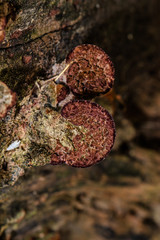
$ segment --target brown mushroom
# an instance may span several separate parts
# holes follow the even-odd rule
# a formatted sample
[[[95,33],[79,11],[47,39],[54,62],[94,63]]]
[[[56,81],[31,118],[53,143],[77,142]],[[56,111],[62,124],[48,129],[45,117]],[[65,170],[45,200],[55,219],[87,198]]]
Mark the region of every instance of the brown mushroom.
[[[67,84],[75,95],[85,96],[89,96],[90,95],[91,97],[96,95],[99,93],[105,93],[109,91],[113,84],[114,80],[114,69],[113,64],[110,59],[109,57],[102,49],[95,45],[87,44],[76,46],[73,50],[67,57],[66,60],[69,65],[70,63],[70,65],[67,72],[66,70],[66,82]]]
[[[81,133],[77,135],[72,139],[73,145],[73,150],[68,152],[61,144],[57,145],[56,151],[52,157],[52,163],[55,164],[65,163],[72,166],[77,167],[88,167],[96,163],[105,158],[105,157],[110,151],[114,143],[115,135],[115,125],[113,120],[110,114],[98,104],[84,100],[76,100],[68,103],[62,108],[61,113],[63,117],[76,126],[81,127]]]
[[[58,84],[57,87],[57,99],[58,103],[59,103],[65,99],[69,93],[70,91],[68,87],[64,85],[60,84]]]
[[[15,105],[16,101],[16,93],[12,92],[7,86],[6,84],[0,81],[0,118],[2,118],[6,116],[8,110],[12,108]]]

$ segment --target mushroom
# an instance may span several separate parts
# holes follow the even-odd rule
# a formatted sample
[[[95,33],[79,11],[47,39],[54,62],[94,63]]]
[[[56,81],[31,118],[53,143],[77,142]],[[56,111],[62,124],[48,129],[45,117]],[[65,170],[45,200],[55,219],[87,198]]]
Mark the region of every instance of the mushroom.
[[[112,87],[114,80],[114,69],[113,64],[108,56],[102,49],[95,45],[87,44],[83,44],[74,48],[67,56],[66,61],[68,65],[68,69],[66,72],[66,83],[74,94],[80,96],[86,96],[91,97],[95,96],[100,93],[105,93],[109,91]]]
[[[81,133],[75,136],[72,140],[73,146],[73,150],[68,152],[63,146],[59,144],[56,149],[55,154],[53,152],[51,164],[58,164],[65,163],[72,166],[77,167],[88,167],[100,161],[105,158],[110,151],[114,143],[115,135],[115,125],[113,120],[111,116],[108,111],[104,109],[99,105],[95,103],[84,100],[75,100],[67,103],[62,109],[61,114],[66,120],[70,122],[74,125],[81,128]]]
[[[0,81],[0,118],[4,118],[6,115],[8,110],[10,109],[15,105],[16,101],[16,93],[12,92],[7,86],[6,84]]]
[[[72,92],[72,96],[67,97],[70,99],[74,99],[73,95],[74,93],[75,98],[80,98],[91,99],[99,94],[103,94],[107,92],[112,88],[114,81],[114,75],[115,73],[113,64],[109,57],[102,49],[95,45],[89,44],[82,44],[74,48],[68,55],[65,61],[58,67],[55,63],[54,70],[55,76],[43,82],[42,85],[48,84],[48,82],[53,81],[57,84],[62,84],[69,88]]]
[[[64,85],[60,84],[58,84],[57,87],[57,102],[59,103],[65,99],[68,95],[70,91],[68,87]]]

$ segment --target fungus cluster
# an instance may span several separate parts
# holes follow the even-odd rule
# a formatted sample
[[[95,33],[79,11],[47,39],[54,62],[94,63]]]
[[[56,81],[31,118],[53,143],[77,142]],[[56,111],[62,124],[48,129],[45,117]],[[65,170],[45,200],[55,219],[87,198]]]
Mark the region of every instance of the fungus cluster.
[[[94,45],[88,44],[84,44],[76,47],[69,54],[66,59],[66,63],[68,67],[65,72],[66,78],[65,83],[67,88],[61,87],[59,92],[58,101],[65,101],[65,104],[61,110],[61,115],[68,121],[74,125],[85,129],[85,136],[82,134],[77,135],[72,139],[73,149],[69,151],[58,142],[55,151],[52,155],[51,164],[60,164],[64,163],[76,167],[88,167],[102,160],[110,151],[114,143],[115,135],[115,124],[109,112],[97,104],[83,99],[90,99],[100,94],[108,92],[112,88],[114,80],[114,67],[108,55],[100,48]],[[65,98],[69,93],[70,90],[75,99],[66,103]]]
[[[9,110],[15,105],[16,101],[16,94],[9,89],[6,84],[0,81],[0,118],[4,118],[6,115],[8,110]]]

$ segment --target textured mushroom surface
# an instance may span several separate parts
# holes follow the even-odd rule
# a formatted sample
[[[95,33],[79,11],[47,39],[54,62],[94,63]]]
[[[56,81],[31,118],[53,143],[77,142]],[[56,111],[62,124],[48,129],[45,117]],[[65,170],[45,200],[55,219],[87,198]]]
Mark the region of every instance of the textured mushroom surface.
[[[110,90],[112,87],[114,80],[114,68],[112,63],[109,57],[102,49],[97,46],[89,44],[85,44],[75,47],[73,50],[67,57],[67,63],[72,65],[68,68],[67,77],[67,83],[68,85],[71,89],[74,94],[81,95],[95,95],[98,93],[104,93]]]
[[[115,126],[113,120],[111,116],[107,111],[97,104],[87,101],[82,101],[78,100],[76,101],[72,101],[66,104],[63,108],[61,112],[62,116],[74,125],[82,128],[83,132],[75,136],[72,140],[73,146],[73,150],[66,152],[66,149],[61,145],[57,145],[55,153],[52,157],[52,162],[58,164],[64,162],[69,165],[77,167],[87,167],[92,165],[98,162],[104,158],[110,151],[113,145],[115,136]]]
[[[8,110],[11,108],[12,108],[16,101],[16,94],[11,91],[7,86],[6,84],[0,81],[0,118],[6,117],[4,116],[6,115]]]
[[[57,96],[58,94],[57,99],[58,103],[64,100],[69,93],[69,88],[68,87],[61,84],[58,84],[57,87]]]

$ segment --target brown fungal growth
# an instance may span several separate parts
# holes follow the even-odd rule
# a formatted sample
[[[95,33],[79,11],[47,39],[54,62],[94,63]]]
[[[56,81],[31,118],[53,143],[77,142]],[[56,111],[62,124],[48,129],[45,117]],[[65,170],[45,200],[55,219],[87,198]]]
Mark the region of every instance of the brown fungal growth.
[[[74,94],[82,96],[89,95],[94,96],[98,94],[99,93],[104,93],[109,91],[113,84],[114,80],[114,68],[112,63],[109,57],[102,49],[97,46],[89,44],[84,44],[76,47],[73,50],[67,57],[67,63],[72,65],[68,68],[67,75],[67,84],[70,88]]]
[[[0,29],[0,42],[4,42],[3,41],[5,38],[5,31],[2,29]]]
[[[107,110],[103,109],[100,105],[84,100],[75,100],[77,101],[72,101],[66,104],[62,109],[61,113],[63,117],[76,126],[81,127],[81,133],[77,135],[72,139],[73,145],[73,151],[67,151],[61,144],[57,144],[56,150],[52,157],[52,164],[60,164],[64,162],[69,165],[76,167],[87,167],[97,163],[105,157],[110,151],[113,145],[115,137],[115,125],[113,120],[111,116]]]
[[[6,116],[8,110],[14,106],[16,102],[16,93],[12,92],[7,86],[6,84],[0,81],[0,118],[2,118]]]
[[[69,93],[69,88],[68,87],[61,84],[58,84],[57,87],[57,99],[58,103],[59,103],[65,99]]]
[[[5,30],[4,30],[6,25],[6,21],[5,17],[1,17],[0,20],[0,43],[4,41],[3,40],[5,39]]]
[[[24,55],[22,58],[22,62],[25,64],[29,64],[31,62],[32,58],[32,56],[28,55]]]

